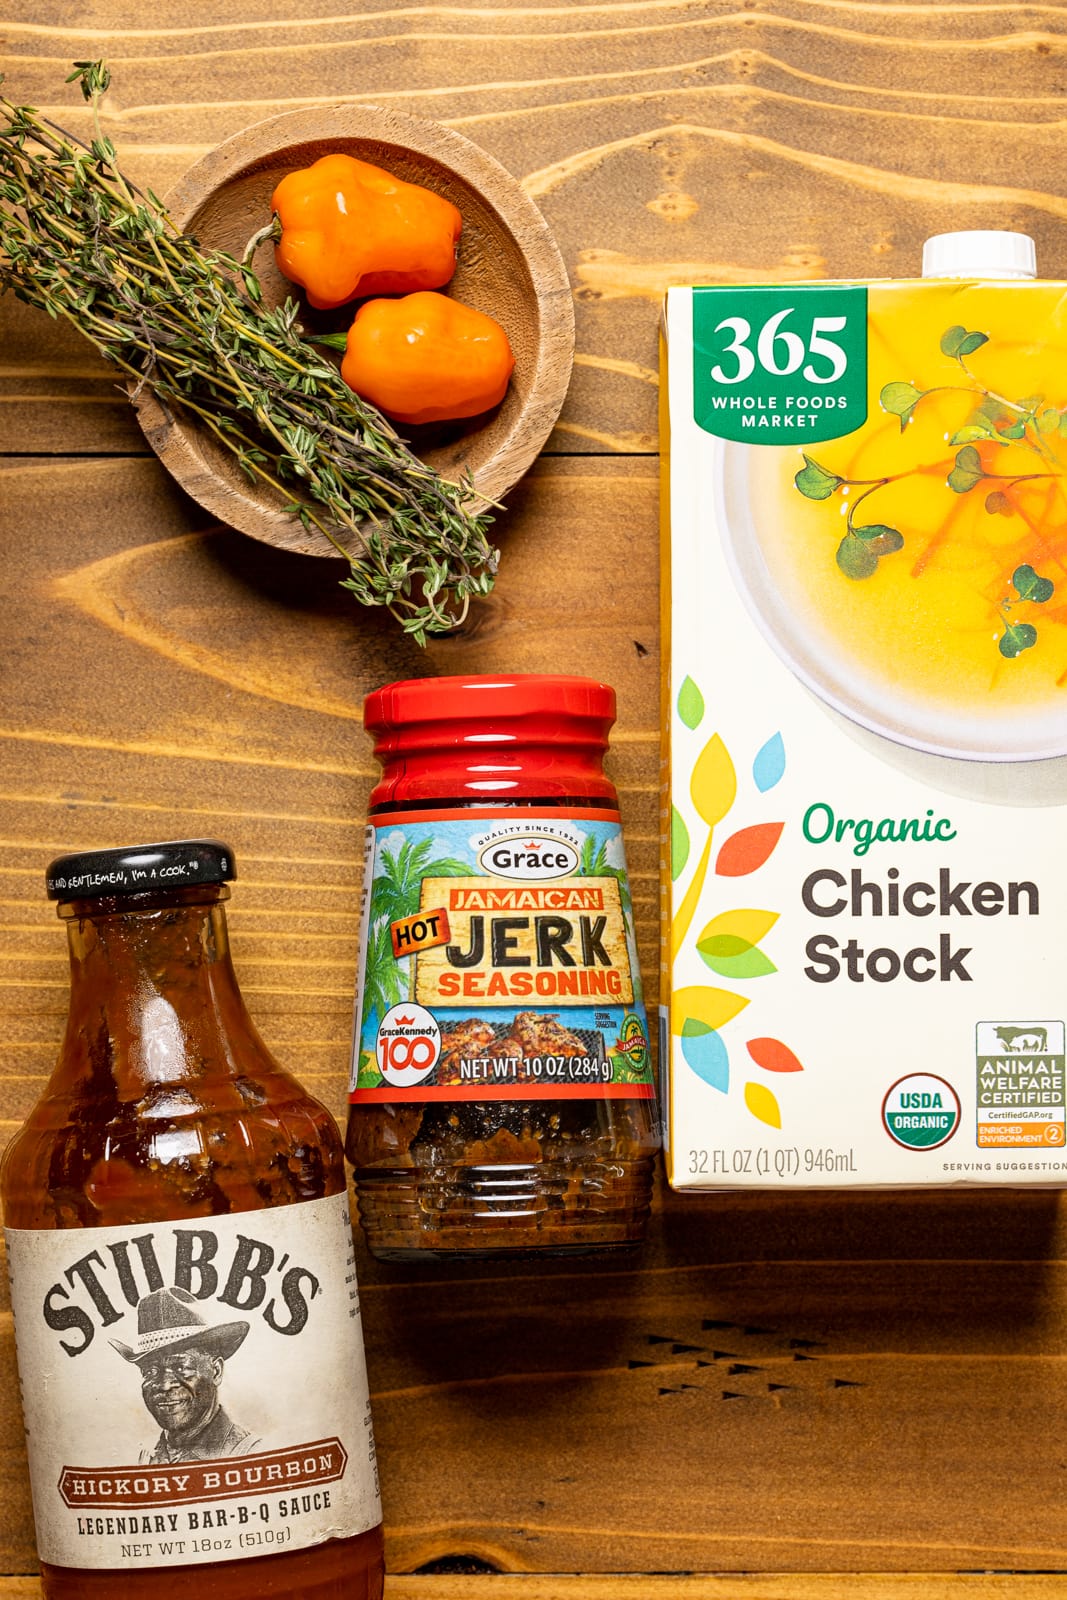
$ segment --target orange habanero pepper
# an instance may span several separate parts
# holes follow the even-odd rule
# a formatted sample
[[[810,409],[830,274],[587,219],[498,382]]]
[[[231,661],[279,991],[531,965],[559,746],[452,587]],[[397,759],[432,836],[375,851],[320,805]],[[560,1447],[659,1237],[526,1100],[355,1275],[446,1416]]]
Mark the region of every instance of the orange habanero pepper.
[[[491,316],[439,294],[421,291],[397,300],[373,300],[361,307],[349,331],[341,371],[344,382],[388,416],[401,423],[416,424],[478,415],[502,401],[515,361],[506,333]]]
[[[447,283],[454,273],[462,219],[455,205],[428,189],[406,182],[367,162],[342,154],[331,154],[283,178],[273,191],[272,208],[283,230],[274,255],[280,272],[304,288],[311,306],[328,310],[362,295],[397,293],[434,288]]]

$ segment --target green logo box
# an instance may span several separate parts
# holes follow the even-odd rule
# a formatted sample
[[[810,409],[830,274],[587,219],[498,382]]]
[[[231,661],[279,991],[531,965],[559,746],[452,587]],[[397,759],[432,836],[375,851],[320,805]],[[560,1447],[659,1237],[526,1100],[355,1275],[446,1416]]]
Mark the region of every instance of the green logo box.
[[[703,431],[727,440],[757,444],[802,446],[840,437],[860,428],[867,419],[867,290],[864,286],[822,286],[721,288],[703,287],[693,290],[693,350],[694,420]]]

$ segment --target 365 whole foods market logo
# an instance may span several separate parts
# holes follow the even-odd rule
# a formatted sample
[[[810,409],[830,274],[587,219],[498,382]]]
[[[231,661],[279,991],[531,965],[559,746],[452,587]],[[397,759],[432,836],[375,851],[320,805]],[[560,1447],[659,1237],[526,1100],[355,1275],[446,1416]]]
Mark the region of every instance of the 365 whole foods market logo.
[[[580,838],[575,831],[541,825],[528,832],[518,832],[512,827],[505,830],[495,830],[474,840],[479,867],[489,875],[522,882],[548,881],[572,875],[577,871],[580,861]]]
[[[693,415],[699,428],[722,439],[767,445],[796,445],[838,438],[862,426],[867,417],[867,292],[865,287],[800,287],[784,290],[778,286],[740,289],[698,288],[693,291]]]

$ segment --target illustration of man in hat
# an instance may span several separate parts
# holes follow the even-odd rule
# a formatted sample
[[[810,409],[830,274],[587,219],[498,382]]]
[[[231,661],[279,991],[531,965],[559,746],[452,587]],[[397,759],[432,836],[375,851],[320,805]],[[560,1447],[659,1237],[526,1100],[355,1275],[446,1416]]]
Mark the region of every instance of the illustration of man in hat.
[[[110,1341],[119,1354],[140,1369],[144,1405],[162,1431],[151,1449],[141,1450],[140,1461],[145,1464],[205,1460],[250,1453],[262,1442],[232,1420],[220,1403],[218,1392],[226,1362],[241,1346],[250,1328],[244,1319],[211,1326],[197,1312],[194,1296],[176,1287],[154,1291],[137,1302],[137,1348]]]

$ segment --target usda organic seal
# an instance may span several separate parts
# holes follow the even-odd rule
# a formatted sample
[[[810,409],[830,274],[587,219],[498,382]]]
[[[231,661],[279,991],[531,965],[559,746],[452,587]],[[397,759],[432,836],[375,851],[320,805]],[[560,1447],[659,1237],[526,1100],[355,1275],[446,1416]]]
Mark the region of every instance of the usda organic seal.
[[[891,1086],[883,1101],[882,1120],[888,1134],[901,1147],[918,1150],[931,1150],[945,1143],[956,1133],[961,1117],[961,1105],[955,1090],[946,1080],[931,1074],[911,1074],[900,1079]]]

